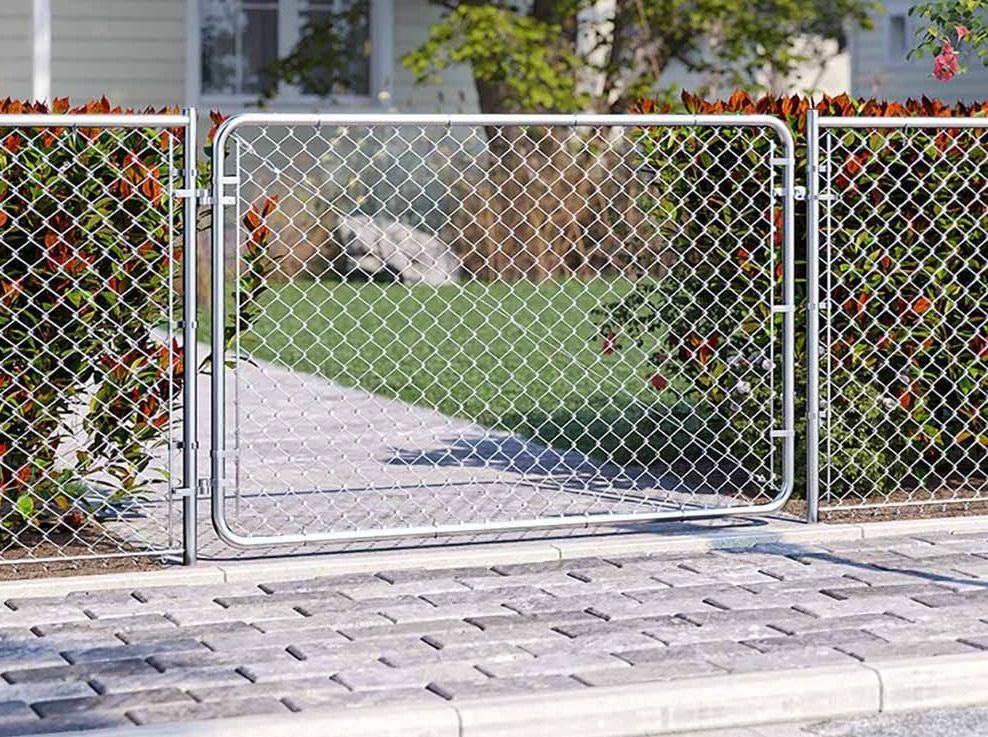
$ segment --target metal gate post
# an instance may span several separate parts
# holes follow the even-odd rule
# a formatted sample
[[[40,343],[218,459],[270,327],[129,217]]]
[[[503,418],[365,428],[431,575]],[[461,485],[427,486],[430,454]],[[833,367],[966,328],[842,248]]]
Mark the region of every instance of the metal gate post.
[[[820,296],[819,277],[819,128],[817,111],[811,108],[807,113],[806,138],[807,142],[806,251],[806,282],[807,296],[806,333],[807,373],[806,398],[806,477],[807,523],[817,523],[819,514],[819,440],[820,418],[819,381],[819,300]]]
[[[198,203],[197,192],[197,113],[194,107],[184,111],[188,118],[183,152],[185,187],[192,195],[185,198],[183,224],[183,416],[183,485],[185,492],[182,503],[183,527],[183,565],[192,565],[197,562],[197,457],[198,443],[197,420],[197,378],[198,374],[196,273],[197,259],[197,232],[196,223]]]

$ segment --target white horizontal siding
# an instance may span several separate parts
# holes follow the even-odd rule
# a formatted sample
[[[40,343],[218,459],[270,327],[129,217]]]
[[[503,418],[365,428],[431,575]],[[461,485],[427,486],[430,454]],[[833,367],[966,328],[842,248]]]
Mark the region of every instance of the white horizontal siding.
[[[186,0],[52,0],[52,92],[54,96],[67,97],[78,103],[105,95],[115,104],[127,107],[177,105],[185,99],[186,49]]]
[[[32,93],[32,0],[3,0],[0,4],[0,98],[29,99]]]
[[[414,75],[400,63],[402,56],[418,47],[427,39],[430,27],[442,17],[442,10],[425,0],[394,0],[394,20],[395,64],[392,94],[393,103],[398,110],[405,112],[476,112],[478,108],[476,92],[470,67],[461,63],[442,72],[442,83],[438,85],[416,85]]]

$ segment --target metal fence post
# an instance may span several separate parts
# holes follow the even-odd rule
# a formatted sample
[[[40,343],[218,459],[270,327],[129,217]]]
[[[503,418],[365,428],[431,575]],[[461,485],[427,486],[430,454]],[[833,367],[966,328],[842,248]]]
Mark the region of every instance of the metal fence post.
[[[197,461],[198,443],[197,420],[197,381],[198,377],[196,267],[197,255],[197,210],[198,206],[197,167],[197,112],[193,107],[185,110],[188,117],[183,154],[185,185],[190,194],[185,200],[183,239],[183,344],[184,348],[183,389],[183,485],[185,492],[183,499],[183,565],[194,565],[197,559]]]
[[[807,523],[817,523],[819,515],[819,440],[820,418],[819,389],[819,218],[819,131],[817,110],[811,108],[807,113],[806,139],[807,143],[807,160],[806,205],[807,209],[806,232],[806,278],[807,300],[806,331],[807,373],[806,396],[806,475]]]

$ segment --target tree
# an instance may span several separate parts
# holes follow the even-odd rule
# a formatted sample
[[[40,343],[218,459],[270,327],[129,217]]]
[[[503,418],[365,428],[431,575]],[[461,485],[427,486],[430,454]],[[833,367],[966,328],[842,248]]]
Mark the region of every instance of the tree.
[[[495,0],[429,0],[449,11],[431,28],[427,41],[401,59],[422,83],[436,82],[444,70],[456,63],[470,63],[482,112],[573,112],[590,108],[598,112],[623,112],[637,99],[663,91],[663,74],[674,61],[690,72],[704,73],[726,86],[758,87],[758,79],[766,73],[781,77],[809,59],[821,59],[824,40],[841,39],[847,24],[869,27],[869,14],[880,6],[873,0],[611,0],[612,11],[599,21],[592,18],[602,4],[595,0]],[[798,50],[793,41],[799,38],[816,40]]]
[[[927,20],[930,25],[917,31],[917,43],[910,56],[933,56],[933,74],[939,80],[948,81],[958,74],[966,72],[967,68],[962,62],[963,58],[972,56],[988,67],[988,0],[939,0],[919,5],[910,9],[910,14]]]

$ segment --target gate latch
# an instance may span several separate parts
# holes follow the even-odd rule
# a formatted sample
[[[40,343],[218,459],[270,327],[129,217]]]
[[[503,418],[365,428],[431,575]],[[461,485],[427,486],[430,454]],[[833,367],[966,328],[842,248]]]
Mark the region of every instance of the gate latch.
[[[206,207],[212,206],[213,200],[209,190],[205,188],[197,189],[184,188],[175,190],[175,197],[181,199],[194,198],[199,205]]]

